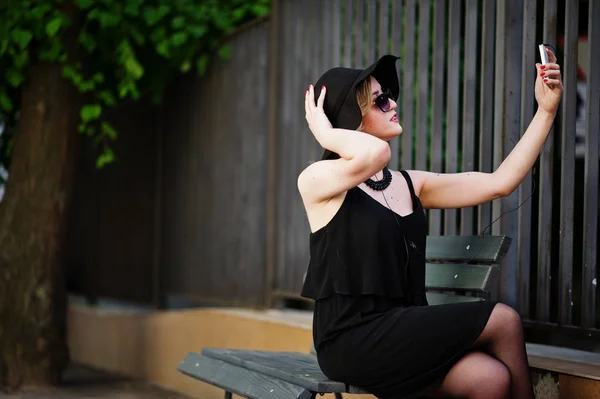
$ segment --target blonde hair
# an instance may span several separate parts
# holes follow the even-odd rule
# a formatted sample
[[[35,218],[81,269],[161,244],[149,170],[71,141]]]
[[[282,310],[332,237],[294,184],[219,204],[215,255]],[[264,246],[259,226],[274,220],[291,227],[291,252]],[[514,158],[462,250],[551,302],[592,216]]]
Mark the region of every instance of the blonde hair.
[[[363,117],[367,114],[371,107],[372,103],[371,85],[371,81],[370,77],[369,77],[357,85],[356,92],[357,102],[361,111],[361,116]],[[358,130],[362,129],[363,125],[361,119],[361,123],[357,129]]]

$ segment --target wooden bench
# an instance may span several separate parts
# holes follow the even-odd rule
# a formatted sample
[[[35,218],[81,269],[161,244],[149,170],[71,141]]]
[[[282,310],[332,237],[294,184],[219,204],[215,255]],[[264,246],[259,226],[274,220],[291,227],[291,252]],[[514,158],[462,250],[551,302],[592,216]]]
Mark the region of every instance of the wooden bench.
[[[193,378],[221,388],[225,391],[225,398],[231,398],[233,393],[240,396],[250,398],[314,398],[316,394],[335,393],[337,397],[341,397],[341,393],[368,393],[359,388],[328,379],[321,371],[314,355],[296,352],[283,352],[244,350],[221,348],[203,348],[200,354],[192,352],[188,353],[178,367],[178,371]],[[426,279],[427,297],[431,306],[458,302],[487,300],[495,287],[498,277],[498,268],[510,246],[512,240],[506,236],[429,236],[427,240],[426,255]],[[314,354],[314,348],[310,351]]]

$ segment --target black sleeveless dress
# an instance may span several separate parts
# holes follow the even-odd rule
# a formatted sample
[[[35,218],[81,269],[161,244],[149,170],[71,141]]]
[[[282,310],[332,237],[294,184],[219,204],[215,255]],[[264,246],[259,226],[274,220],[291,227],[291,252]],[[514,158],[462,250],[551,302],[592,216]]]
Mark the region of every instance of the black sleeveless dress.
[[[494,306],[495,302],[479,302],[432,306],[428,306],[425,294],[425,252],[427,223],[424,211],[407,172],[401,171],[408,184],[412,198],[413,212],[404,217],[392,211],[358,187],[348,190],[342,206],[328,224],[310,235],[310,262],[301,295],[315,300],[313,327],[313,337],[319,365],[326,376],[334,380],[361,387],[379,398],[416,398],[439,385],[452,366],[466,354],[485,326]]]

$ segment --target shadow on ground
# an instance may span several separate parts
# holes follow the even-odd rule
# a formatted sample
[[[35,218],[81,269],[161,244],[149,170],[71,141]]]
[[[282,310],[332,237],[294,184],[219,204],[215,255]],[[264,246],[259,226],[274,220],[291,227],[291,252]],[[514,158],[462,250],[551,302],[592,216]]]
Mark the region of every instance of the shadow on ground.
[[[9,395],[0,393],[0,397],[8,399],[85,399],[103,398],[126,399],[190,399],[186,396],[162,389],[141,381],[137,381],[95,370],[79,365],[71,365],[65,372],[63,384],[59,387],[18,393]]]

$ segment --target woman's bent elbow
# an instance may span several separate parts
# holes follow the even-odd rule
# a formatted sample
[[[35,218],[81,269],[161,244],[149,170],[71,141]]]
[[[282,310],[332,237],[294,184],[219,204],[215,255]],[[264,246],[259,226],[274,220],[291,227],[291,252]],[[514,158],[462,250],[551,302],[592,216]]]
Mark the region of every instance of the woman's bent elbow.
[[[371,164],[378,166],[378,169],[381,169],[388,164],[391,157],[391,149],[388,143],[382,140],[381,142],[371,148],[369,160]]]
[[[515,191],[518,186],[507,185],[503,185],[498,187],[497,187],[493,195],[493,199],[496,199],[509,196]]]

